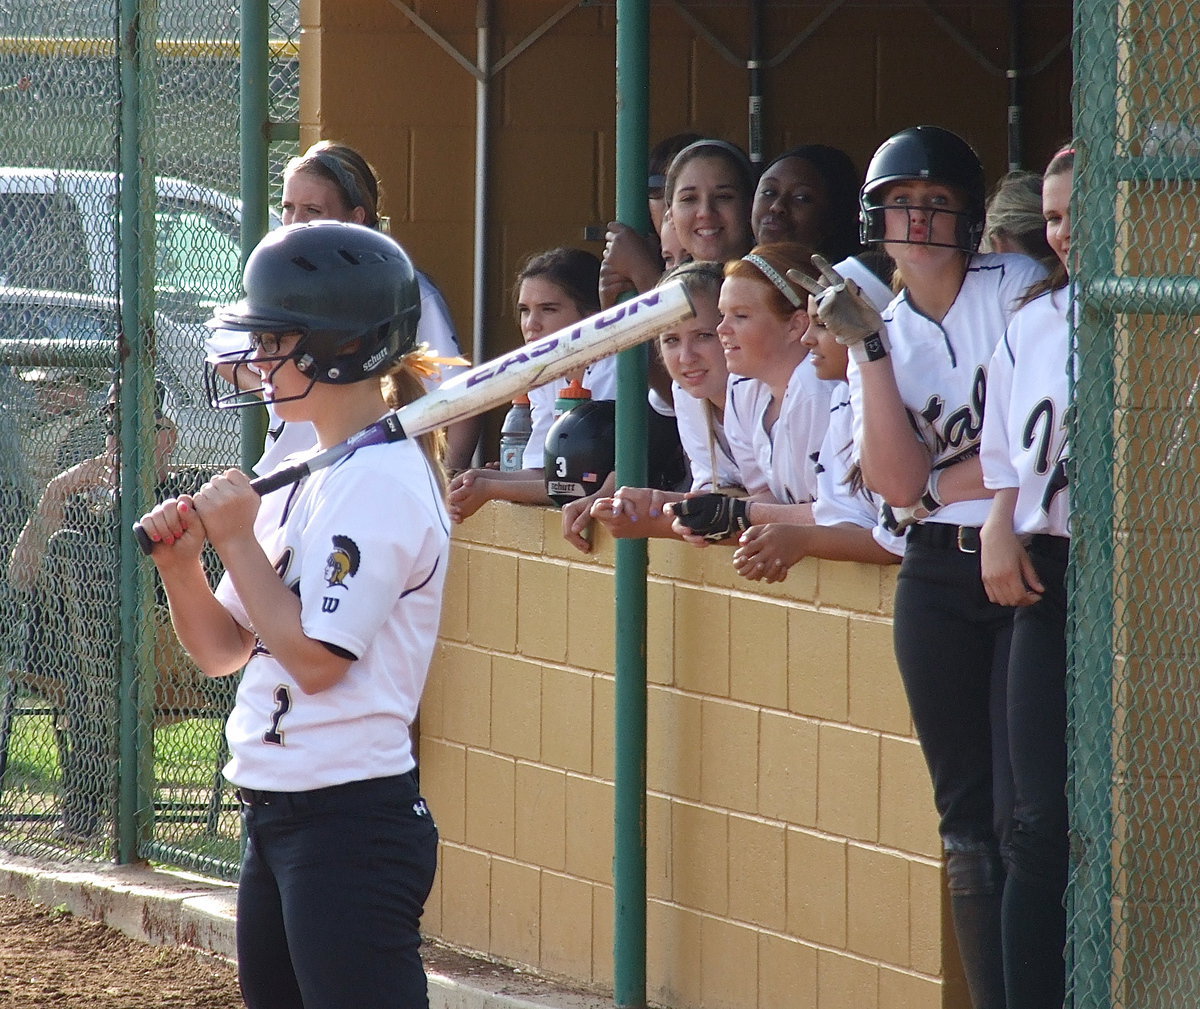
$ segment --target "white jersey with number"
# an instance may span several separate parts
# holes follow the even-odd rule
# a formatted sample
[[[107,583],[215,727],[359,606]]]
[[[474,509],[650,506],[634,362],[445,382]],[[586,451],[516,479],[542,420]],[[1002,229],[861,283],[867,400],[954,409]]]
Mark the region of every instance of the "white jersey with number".
[[[450,359],[462,356],[459,341],[445,301],[440,292],[422,272],[416,271],[421,304],[421,314],[415,339],[417,345],[425,344],[439,357]],[[278,469],[288,456],[308,450],[316,444],[316,433],[309,422],[283,422],[268,403],[268,429],[264,452],[254,467],[256,473],[264,475]],[[445,365],[440,367],[440,374],[421,379],[427,391],[436,388],[445,380],[466,369],[466,365]]]
[[[555,406],[560,392],[569,382],[565,379],[558,379],[529,390],[532,430],[524,451],[522,467],[526,469],[544,469],[545,438],[555,419]],[[617,360],[615,355],[593,363],[586,368],[582,385],[591,392],[591,398],[595,400],[615,400],[617,396]]]
[[[848,479],[854,459],[853,446],[853,419],[848,384],[839,381],[832,395],[829,424],[816,464],[817,495],[813,505],[813,517],[816,524],[826,526],[849,524],[871,529],[873,537],[883,548],[898,556],[904,556],[906,539],[885,529],[882,525],[879,500],[864,487],[852,492]]]
[[[935,465],[945,466],[977,454],[982,431],[989,362],[1024,292],[1046,274],[1043,266],[1027,256],[1012,254],[981,254],[972,256],[959,293],[940,324],[922,313],[909,300],[907,290],[898,294],[882,314],[891,348],[890,356],[901,398],[918,437],[925,444]],[[926,521],[979,527],[986,520],[991,502],[987,498],[946,504]],[[857,448],[862,443],[862,392],[858,365],[851,359],[848,369]]]
[[[1064,289],[1043,294],[1017,311],[992,358],[988,381],[988,406],[983,429],[981,458],[985,485],[993,489],[1019,487],[1013,529],[1019,534],[1045,534],[1070,537],[1070,507],[1068,485],[1068,426],[1070,347],[1068,316],[1071,292]]]
[[[763,421],[772,398],[770,387],[756,379],[730,375],[724,419],[725,430],[733,456],[747,492],[752,495],[768,489],[777,502],[785,504],[807,503],[816,496],[815,462],[828,426],[831,394],[837,383],[819,379],[807,361],[802,361],[794,370],[789,380],[776,422],[769,433]]]
[[[713,491],[720,487],[743,487],[742,479],[728,443],[722,422],[716,415],[707,399],[693,397],[676,383],[671,383],[677,426],[681,443],[689,461],[692,478],[691,491]],[[715,484],[713,479],[714,463],[717,477]]]
[[[405,773],[415,765],[410,734],[437,637],[449,547],[449,523],[438,484],[417,442],[403,441],[361,449],[294,486],[263,497],[254,532],[286,586],[299,597],[304,634],[354,658],[342,681],[310,696],[259,642],[245,668],[226,730],[232,756],[224,772],[234,784],[262,790],[303,791],[357,780]],[[240,625],[254,631],[236,590],[227,574],[217,587],[216,596]]]

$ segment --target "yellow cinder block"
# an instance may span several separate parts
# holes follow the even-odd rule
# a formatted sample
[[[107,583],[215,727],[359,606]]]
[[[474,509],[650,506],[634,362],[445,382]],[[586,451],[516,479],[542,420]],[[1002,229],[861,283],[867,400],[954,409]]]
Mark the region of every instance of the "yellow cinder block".
[[[595,883],[592,888],[592,983],[611,989],[614,982],[614,932],[615,928],[614,911],[614,894],[611,886]]]
[[[542,889],[540,911],[542,933],[548,940],[542,944],[541,966],[545,970],[572,977],[590,979],[592,975],[592,886],[587,882],[567,875],[546,871],[541,874]]]
[[[823,613],[797,607],[788,612],[788,709],[796,713],[837,721],[846,721],[848,713],[848,685],[849,625],[848,618],[842,615]]]
[[[882,1009],[926,1009],[931,1006],[949,1005],[943,999],[943,986],[937,978],[908,971],[886,967],[881,967],[879,971],[879,1004]]]
[[[700,971],[704,1005],[731,1009],[746,1004],[748,993],[757,991],[758,969],[758,951],[757,934],[751,927],[707,916],[702,919]]]
[[[841,839],[822,836],[798,829],[789,829],[787,833],[787,873],[786,877],[788,933],[806,941],[836,948],[845,948],[847,926],[847,843]]]
[[[548,765],[583,773],[591,773],[593,752],[592,673],[545,666],[542,675],[542,761]]]
[[[830,607],[870,614],[879,613],[881,599],[880,576],[881,566],[877,565],[840,561],[820,560],[818,564],[818,582],[817,597],[822,607]]]
[[[672,800],[665,796],[650,794],[647,798],[647,866],[646,873],[648,898],[668,901],[672,899]]]
[[[542,669],[541,665],[518,658],[496,655],[492,661],[491,733],[491,749],[500,754],[532,760],[540,759],[541,743],[541,691]]]
[[[647,739],[647,781],[650,789],[687,799],[698,800],[701,795],[701,763],[698,757],[703,745],[702,698],[665,688],[653,688],[648,691]]]
[[[756,924],[775,931],[783,931],[786,926],[786,888],[781,885],[786,876],[786,831],[783,826],[741,816],[730,816],[729,821],[729,914],[732,918]]]
[[[672,684],[674,675],[674,586],[669,583],[651,579],[647,586],[647,679],[649,683]]]
[[[501,858],[493,858],[491,862],[491,892],[490,915],[491,953],[516,962],[532,964],[539,962],[540,936],[541,870]]]
[[[491,901],[490,857],[487,853],[444,842],[440,845],[438,874],[442,882],[442,923],[444,936],[465,947],[482,951],[489,949],[490,933],[490,915],[479,912],[481,908],[489,908]]]
[[[652,575],[670,579],[676,582],[698,584],[702,582],[705,565],[704,553],[715,548],[703,550],[692,546],[681,540],[660,538],[655,538],[647,540],[649,570]]]
[[[730,695],[733,700],[786,710],[788,699],[788,609],[786,605],[757,598],[734,597],[730,601]]]
[[[566,848],[566,773],[559,769],[518,762],[515,771],[516,808],[515,835],[515,854],[517,858],[532,865],[559,870],[565,868]]]
[[[879,737],[873,733],[848,727],[827,725],[820,726],[818,742],[818,825],[831,833],[866,841],[877,841],[879,825]]]
[[[567,593],[567,568],[561,564],[548,562],[537,557],[522,556],[518,561],[517,648],[523,655],[562,663],[566,657]],[[492,583],[491,590],[494,595],[505,592],[504,583]]]
[[[466,761],[466,840],[471,846],[493,853],[512,857],[515,845],[515,762],[508,758],[469,749]]]
[[[439,633],[440,639],[464,642],[468,640],[469,630],[469,556],[467,548],[463,544],[452,541],[450,560],[447,572]]]
[[[597,674],[592,679],[592,774],[610,781],[614,776],[615,710],[615,681],[613,677]]]
[[[932,976],[940,976],[947,958],[944,942],[952,933],[952,925],[948,918],[949,910],[941,862],[912,862],[909,867],[910,905],[911,920],[909,962],[913,970]]]
[[[421,787],[433,813],[442,840],[461,842],[465,840],[465,781],[466,749],[462,746],[431,738],[422,740],[420,758]]]
[[[493,514],[494,524],[493,545],[533,557],[543,554],[546,507],[538,505],[527,505],[504,501],[494,501],[489,506]],[[496,591],[499,586],[493,585],[491,590]]]
[[[648,995],[651,1002],[661,1005],[701,1006],[701,970],[697,968],[698,953],[702,948],[702,915],[688,908],[651,901],[647,908],[647,939]]]
[[[568,774],[566,790],[566,870],[569,874],[591,881],[611,884],[614,841],[614,794],[612,783]]]
[[[787,937],[760,932],[758,938],[758,958],[759,968],[758,985],[759,1007],[803,1006],[817,1006],[817,952],[813,946]]]
[[[908,861],[894,853],[850,844],[847,859],[848,898],[848,947],[861,954],[900,967],[909,967],[910,939],[910,895]]]
[[[879,966],[849,955],[823,950],[818,953],[818,1005],[823,1009],[882,1009],[878,1000]]]
[[[718,699],[705,699],[702,704],[702,721],[703,743],[699,753],[701,765],[701,802],[721,808],[751,813],[757,809],[758,724],[759,709]]]
[[[567,643],[567,663],[581,668],[600,671],[612,671],[615,667],[615,580],[611,570],[572,565],[568,570],[567,591],[568,596],[566,629]]]
[[[729,596],[723,592],[676,585],[674,638],[675,666],[674,684],[682,689],[715,696],[729,696]]]
[[[912,726],[907,697],[895,662],[891,623],[857,620],[849,625],[849,719],[853,724],[899,735],[911,734]]]
[[[511,590],[518,585],[518,561],[514,556],[474,547],[469,553],[468,607],[471,621],[469,638],[471,642],[480,647],[511,653],[516,647],[518,595]]]
[[[760,815],[802,826],[815,826],[817,811],[818,728],[815,722],[795,715],[763,711],[761,715],[759,728],[758,811]]]
[[[683,802],[675,802],[672,807],[672,874],[674,899],[686,907],[705,913],[726,914],[728,905],[728,814]]]
[[[880,744],[880,842],[888,846],[930,858],[940,858],[941,846],[937,828],[938,823],[927,766],[919,744],[915,740],[883,737]]]
[[[435,717],[434,724],[440,726],[441,734],[444,738],[477,747],[487,747],[490,743],[491,656],[465,646],[445,644],[436,652],[436,662],[431,668],[429,679],[438,681],[435,697],[439,694],[445,699],[440,706],[440,717]]]

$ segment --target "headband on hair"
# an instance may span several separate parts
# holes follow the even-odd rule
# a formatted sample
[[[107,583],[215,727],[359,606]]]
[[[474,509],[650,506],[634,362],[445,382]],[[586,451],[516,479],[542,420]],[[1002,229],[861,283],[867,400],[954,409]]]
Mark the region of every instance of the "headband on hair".
[[[319,151],[309,155],[332,175],[342,190],[348,201],[351,209],[362,206],[367,210],[371,209],[361,194],[359,186],[353,176],[337,158],[324,151]]]
[[[750,253],[741,259],[759,269],[764,275],[784,296],[795,309],[800,309],[804,303],[794,289],[774,267],[762,257],[754,253]]]

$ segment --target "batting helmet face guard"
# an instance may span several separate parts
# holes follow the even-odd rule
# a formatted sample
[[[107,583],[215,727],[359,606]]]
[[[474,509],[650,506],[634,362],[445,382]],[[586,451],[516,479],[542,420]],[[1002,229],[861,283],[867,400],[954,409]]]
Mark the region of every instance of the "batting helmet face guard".
[[[974,150],[957,134],[935,126],[918,126],[901,131],[890,138],[877,150],[869,165],[860,195],[860,215],[861,237],[864,244],[884,243],[886,210],[899,208],[888,203],[888,190],[894,183],[912,181],[938,183],[954,189],[962,195],[965,205],[962,211],[932,208],[935,214],[955,214],[955,244],[933,241],[933,227],[929,228],[928,240],[887,238],[889,242],[948,246],[973,254],[978,248],[983,232],[986,195],[983,168]]]
[[[615,451],[615,402],[610,400],[589,400],[575,407],[558,418],[547,433],[545,444],[545,483],[548,496],[560,506],[596,492],[614,467]]]
[[[240,302],[216,310],[209,328],[254,336],[251,341],[241,340],[238,349],[208,358],[207,377],[210,401],[216,407],[238,407],[259,401],[245,396],[249,383],[240,383],[242,389],[229,394],[216,387],[213,371],[222,364],[231,364],[239,379],[252,361],[256,372],[269,376],[289,359],[313,383],[348,384],[383,375],[398,358],[413,348],[420,314],[420,298],[414,266],[402,248],[387,235],[360,225],[325,220],[280,228],[267,235],[249,256],[242,279],[246,297]],[[280,345],[279,335],[299,333],[295,346],[272,355],[269,347]]]

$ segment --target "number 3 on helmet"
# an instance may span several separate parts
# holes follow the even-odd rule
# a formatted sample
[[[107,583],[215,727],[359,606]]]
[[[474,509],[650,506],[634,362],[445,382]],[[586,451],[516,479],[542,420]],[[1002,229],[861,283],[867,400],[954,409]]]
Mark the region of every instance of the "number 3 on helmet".
[[[244,300],[216,310],[209,328],[244,333],[299,333],[301,338],[287,357],[314,382],[345,385],[384,374],[396,360],[413,348],[420,315],[420,296],[414,266],[405,251],[389,236],[361,225],[325,220],[283,227],[268,234],[251,253],[243,273]],[[213,377],[216,366],[224,363],[245,364],[251,352],[248,348],[217,356],[207,362],[207,381],[210,401],[216,407],[236,407],[258,402],[239,393],[220,390]]]

